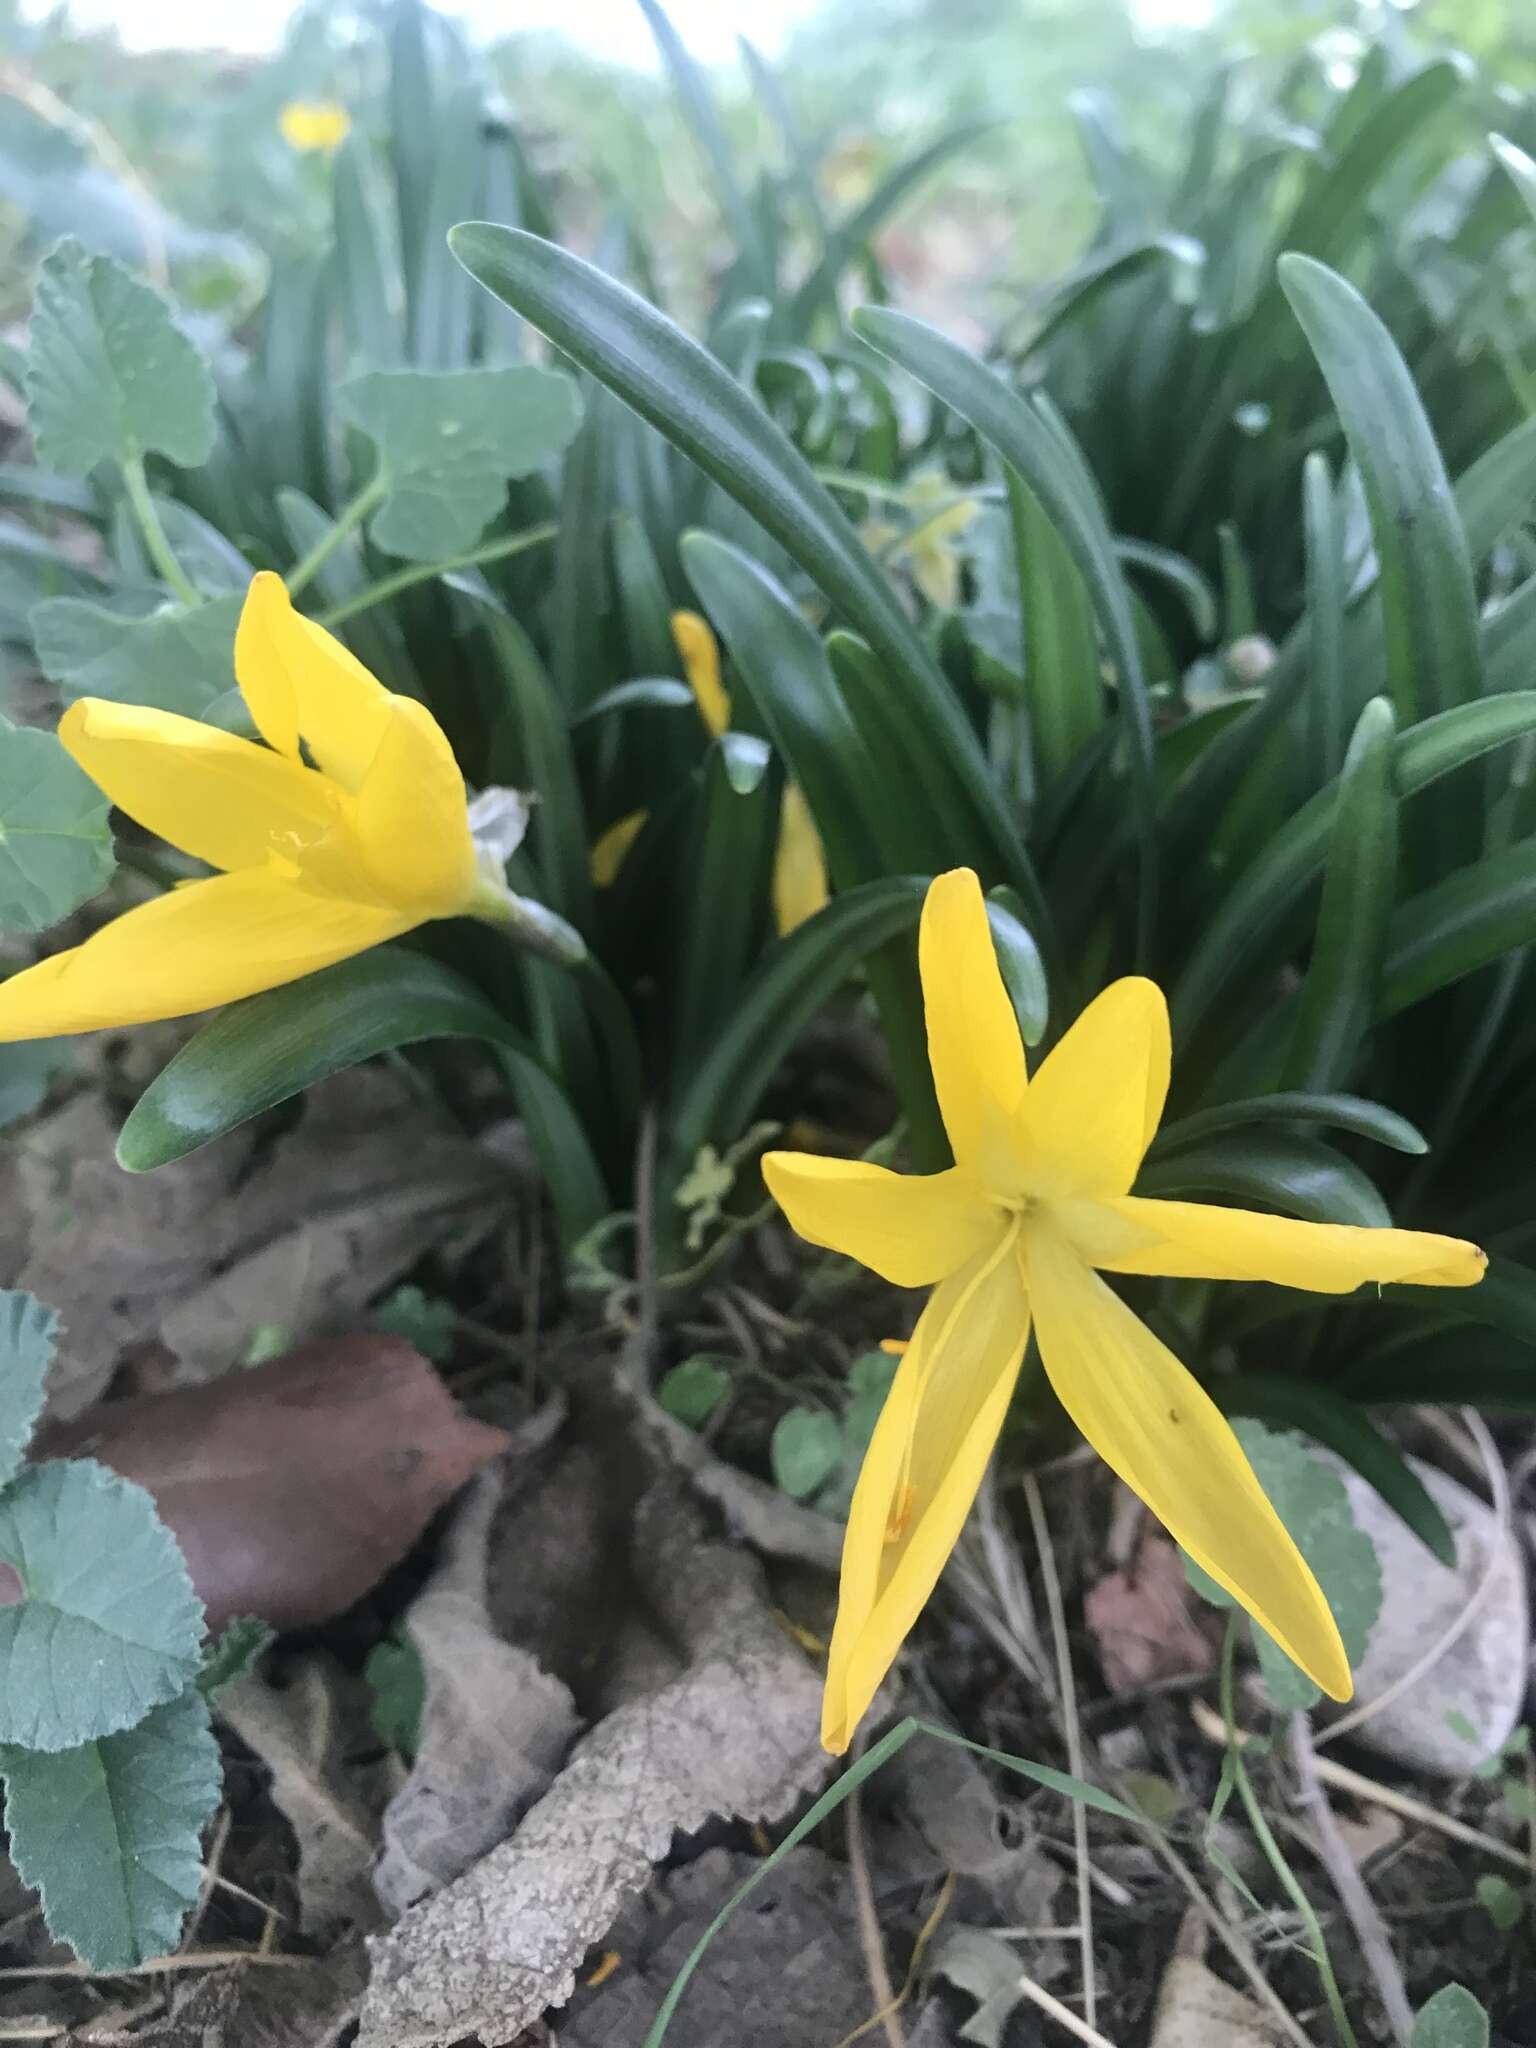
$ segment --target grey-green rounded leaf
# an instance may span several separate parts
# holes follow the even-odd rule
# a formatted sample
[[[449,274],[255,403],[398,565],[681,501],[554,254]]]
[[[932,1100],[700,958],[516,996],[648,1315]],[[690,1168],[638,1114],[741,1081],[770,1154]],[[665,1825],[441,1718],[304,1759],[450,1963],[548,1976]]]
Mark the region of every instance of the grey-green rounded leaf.
[[[44,1463],[26,1470],[0,1499],[0,1561],[10,1565],[22,1581],[22,1598],[0,1610],[0,1741],[52,1753],[115,1734],[177,1695],[197,1674],[205,1616],[178,1546],[147,1491],[89,1460]]]
[[[164,298],[108,255],[92,255],[74,238],[66,238],[51,251],[39,270],[24,381],[31,424],[40,459],[67,474],[85,475],[99,463],[158,452],[185,468],[207,461],[214,436],[214,387],[208,367],[192,342],[180,331]]]
[[[89,695],[201,719],[232,690],[234,638],[244,598],[231,594],[190,607],[170,604],[144,617],[127,617],[89,599],[53,598],[35,607],[30,622],[40,668],[59,688],[66,701]]]
[[[68,755],[55,733],[13,725],[0,715],[0,930],[40,933],[61,920],[105,886],[115,866],[107,799]]]
[[[126,1971],[175,1948],[201,1885],[201,1835],[218,1801],[221,1779],[219,1751],[203,1696],[194,1687],[156,1709],[130,1729],[52,1754],[16,1747],[0,1750],[11,1856],[22,1879],[39,1892],[48,1929],[94,1971]]]
[[[8,1485],[18,1470],[42,1409],[47,1375],[55,1353],[59,1324],[57,1312],[24,1291],[0,1291],[0,1486]]]
[[[571,442],[580,421],[580,400],[571,377],[530,365],[491,370],[369,372],[339,389],[336,410],[376,443],[385,495],[369,531],[377,547],[412,560],[439,560],[469,550],[504,504],[507,480],[528,475]]]

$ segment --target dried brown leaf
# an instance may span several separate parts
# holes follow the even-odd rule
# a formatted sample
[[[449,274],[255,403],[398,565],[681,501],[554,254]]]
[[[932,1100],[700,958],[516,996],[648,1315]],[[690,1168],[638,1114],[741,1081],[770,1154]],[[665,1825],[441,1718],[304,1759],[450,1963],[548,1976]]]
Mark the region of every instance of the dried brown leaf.
[[[1084,1604],[1084,1623],[1095,1642],[1106,1683],[1113,1693],[1129,1691],[1163,1679],[1207,1671],[1215,1665],[1215,1648],[1197,1623],[1197,1602],[1189,1585],[1178,1550],[1168,1538],[1149,1530],[1145,1533],[1129,1568],[1103,1576],[1087,1593]]]
[[[37,1456],[90,1455],[146,1487],[178,1538],[214,1630],[239,1613],[258,1615],[280,1628],[317,1624],[351,1605],[412,1547],[430,1519],[475,1472],[507,1447],[506,1433],[465,1415],[429,1363],[403,1340],[377,1333],[317,1341],[269,1364],[204,1385],[108,1403],[68,1424],[45,1429],[35,1444]]]

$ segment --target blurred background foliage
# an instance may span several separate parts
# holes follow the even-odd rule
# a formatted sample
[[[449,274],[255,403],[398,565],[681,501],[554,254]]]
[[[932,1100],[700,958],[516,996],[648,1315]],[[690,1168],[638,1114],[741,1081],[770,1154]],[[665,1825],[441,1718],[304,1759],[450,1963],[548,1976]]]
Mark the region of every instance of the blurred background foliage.
[[[998,124],[922,192],[887,238],[885,254],[903,278],[903,302],[980,340],[1000,302],[1058,275],[1093,237],[1101,206],[1074,106],[1099,103],[1153,182],[1171,175],[1212,78],[1229,70],[1239,112],[1346,83],[1371,45],[1385,46],[1406,69],[1452,44],[1484,74],[1441,140],[1448,157],[1500,121],[1497,110],[1536,86],[1536,21],[1521,0],[1425,0],[1411,9],[1345,0],[824,0],[790,35],[774,67],[786,115],[821,158],[819,185],[828,204],[856,203],[925,141],[962,121]],[[242,245],[266,252],[320,247],[330,228],[318,166],[284,148],[275,121],[285,99],[333,96],[355,105],[377,87],[386,3],[356,7],[315,0],[295,10],[275,61],[199,50],[132,51],[108,31],[79,32],[62,6],[39,19],[16,0],[0,5],[5,94],[0,97],[0,270],[13,311],[27,290],[26,265],[15,260],[27,220],[39,241],[72,230],[125,258],[144,258],[144,224],[113,184],[114,147],[155,195],[149,231],[178,266],[181,295],[219,305],[248,300],[255,289]],[[727,250],[682,108],[667,76],[608,61],[552,31],[509,33],[487,52],[487,85],[500,92],[572,246],[590,248],[616,210],[663,252],[684,310],[707,299],[707,271]],[[781,169],[787,149],[746,54],[709,81],[736,162]]]

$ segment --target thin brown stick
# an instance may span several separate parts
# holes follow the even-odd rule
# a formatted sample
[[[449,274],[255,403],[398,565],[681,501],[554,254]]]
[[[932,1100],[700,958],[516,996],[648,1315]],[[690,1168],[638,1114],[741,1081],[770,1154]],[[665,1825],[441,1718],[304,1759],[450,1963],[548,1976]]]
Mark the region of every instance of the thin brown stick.
[[[261,1952],[246,1948],[208,1949],[188,1954],[168,1954],[118,1970],[98,1971],[78,1962],[0,1968],[0,1981],[59,1978],[107,1981],[120,1978],[216,1969],[241,1963],[261,1967],[298,1968],[313,1967],[313,1957]]]
[[[1084,1755],[1064,1606],[1051,1535],[1038,1482],[1032,1473],[1024,1474],[1024,1492],[1037,1547],[1058,1674],[1058,1697],[1071,1774],[1081,1780],[1085,1778]],[[1080,1800],[1072,1800],[1073,1837],[1075,1850],[1084,2010],[1090,2033],[1097,2021],[1097,1993],[1093,1945],[1092,1890],[1089,1868],[1086,1809]]]
[[[1413,2013],[1391,1941],[1375,1901],[1343,1839],[1323,1785],[1306,1713],[1292,1715],[1289,1732],[1290,1755],[1299,1783],[1297,1802],[1310,1816],[1315,1848],[1347,1915],[1399,2048],[1407,2048],[1414,2026]]]
[[[868,1862],[863,1825],[861,1787],[855,1786],[845,1802],[847,1844],[860,1938],[869,1983],[889,2048],[908,2048],[898,2015],[898,2004],[889,1971]]]

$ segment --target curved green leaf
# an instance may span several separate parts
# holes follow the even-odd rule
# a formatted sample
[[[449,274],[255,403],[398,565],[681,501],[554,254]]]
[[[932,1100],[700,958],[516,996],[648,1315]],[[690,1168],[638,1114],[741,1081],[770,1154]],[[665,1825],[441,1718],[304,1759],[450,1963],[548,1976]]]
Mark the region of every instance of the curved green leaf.
[[[684,908],[678,940],[676,988],[669,1051],[674,1074],[694,1072],[707,1046],[714,1041],[734,1005],[766,928],[771,868],[779,811],[775,781],[768,773],[769,749],[763,739],[730,731],[712,743],[703,767],[691,849],[684,870]]]
[[[1455,872],[1440,883],[1403,903],[1392,920],[1380,990],[1379,1015],[1392,1016],[1516,949],[1536,941],[1536,838],[1527,838]]]
[[[1063,426],[1051,415],[1015,394],[998,374],[920,320],[887,308],[863,307],[852,318],[860,336],[903,367],[975,428],[1040,504],[1073,561],[1089,593],[1116,677],[1139,832],[1138,860],[1143,951],[1149,943],[1151,914],[1157,896],[1151,718],[1130,598],[1101,503]]]
[[[468,983],[428,956],[386,946],[304,979],[228,1007],[182,1048],[140,1098],[118,1137],[117,1160],[128,1172],[150,1171],[188,1153],[339,1070],[386,1051],[442,1037],[473,1037],[498,1048],[569,1242],[576,1240],[612,1207],[588,1139],[566,1096],[534,1057],[527,1041]]]
[[[1226,986],[1244,973],[1272,946],[1276,930],[1325,863],[1338,797],[1337,780],[1319,792],[1284,824],[1261,856],[1246,869],[1205,926],[1177,984],[1172,1001],[1177,1040],[1184,1041],[1203,1020]],[[1400,734],[1394,743],[1392,773],[1399,798],[1408,798],[1487,752],[1536,729],[1536,692],[1524,691],[1457,707]]]
[[[1374,1102],[1344,1094],[1278,1092],[1272,1095],[1228,1102],[1164,1125],[1153,1141],[1152,1152],[1158,1156],[1177,1147],[1225,1131],[1241,1129],[1257,1123],[1319,1123],[1360,1136],[1407,1154],[1420,1157],[1429,1149],[1424,1137],[1408,1120]]]
[[[1411,375],[1387,327],[1348,281],[1308,256],[1282,256],[1278,276],[1323,370],[1366,490],[1378,560],[1389,677],[1400,716],[1406,724],[1477,695],[1480,675],[1476,602],[1469,556],[1444,463]]]
[[[669,1153],[676,1173],[683,1174],[706,1142],[724,1148],[745,1129],[783,1057],[823,1005],[869,954],[916,927],[927,888],[922,878],[902,877],[866,884],[842,894],[770,949],[731,1017],[674,1104],[670,1118]]]
[[[572,730],[599,719],[622,711],[653,708],[670,709],[692,707],[696,701],[689,685],[672,677],[659,676],[637,678],[609,689],[583,707],[570,721]]]
[[[1392,782],[1395,722],[1389,700],[1377,697],[1362,710],[1341,771],[1318,920],[1285,1069],[1285,1086],[1322,1092],[1345,1082],[1375,1017],[1389,924],[1396,895],[1398,855],[1397,797]]]
[[[1147,1160],[1135,1185],[1137,1195],[1185,1199],[1218,1195],[1245,1206],[1256,1203],[1309,1221],[1380,1227],[1391,1225],[1391,1215],[1375,1186],[1350,1160],[1317,1140],[1266,1129],[1250,1129],[1242,1133],[1210,1137]]]
[[[1344,542],[1326,457],[1314,450],[1306,457],[1303,467],[1303,513],[1306,555],[1307,696],[1314,779],[1321,785],[1340,773],[1344,752],[1344,637],[1346,604]]]
[[[1039,948],[1024,919],[1023,908],[1014,893],[1001,886],[987,893],[987,915],[1000,971],[1017,1016],[1022,1036],[1027,1046],[1037,1046],[1043,1038],[1049,1021],[1049,992],[1045,967]]]
[[[590,264],[525,232],[467,222],[454,230],[451,243],[460,261],[489,291],[509,304],[659,430],[764,527],[820,588],[880,658],[928,730],[931,749],[973,816],[978,862],[1025,893],[1032,887],[1021,832],[988,773],[978,741],[886,579],[831,496],[793,446],[724,367],[657,310]]]

